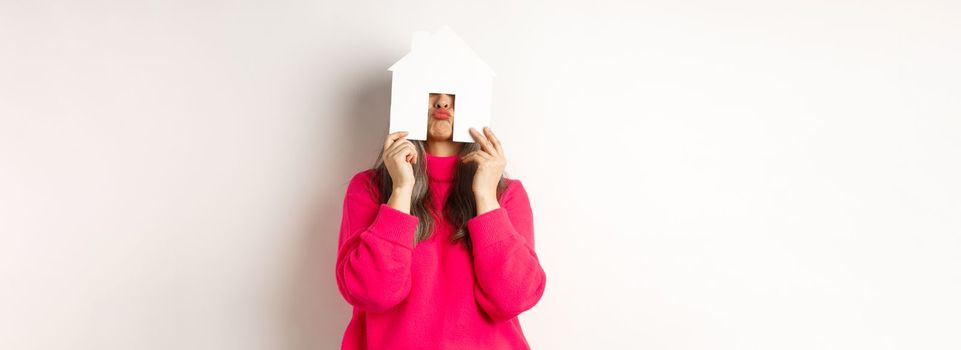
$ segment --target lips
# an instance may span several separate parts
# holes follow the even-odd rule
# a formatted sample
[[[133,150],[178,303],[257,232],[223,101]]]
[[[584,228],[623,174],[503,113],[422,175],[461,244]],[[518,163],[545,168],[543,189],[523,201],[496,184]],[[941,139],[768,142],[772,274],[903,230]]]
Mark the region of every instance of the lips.
[[[443,109],[436,109],[434,113],[435,118],[445,120],[450,118],[451,116],[449,112],[447,110]]]

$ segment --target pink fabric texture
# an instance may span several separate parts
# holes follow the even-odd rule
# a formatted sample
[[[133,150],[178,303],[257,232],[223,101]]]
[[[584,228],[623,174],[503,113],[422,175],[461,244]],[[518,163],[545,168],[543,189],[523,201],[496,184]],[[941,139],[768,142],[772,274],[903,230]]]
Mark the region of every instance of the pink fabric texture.
[[[473,245],[470,252],[459,242],[449,241],[455,229],[448,221],[435,216],[435,230],[429,239],[415,245],[413,241],[419,218],[377,201],[376,188],[368,189],[374,175],[373,168],[354,174],[348,185],[344,200],[336,266],[336,279],[340,293],[353,308],[352,317],[344,333],[342,349],[530,349],[516,316],[536,305],[544,293],[546,278],[534,248],[533,219],[529,199],[521,181],[508,178],[509,184],[499,201],[501,207],[473,217],[467,224]],[[435,156],[428,153],[424,156],[434,208],[441,208],[449,193],[458,156]]]

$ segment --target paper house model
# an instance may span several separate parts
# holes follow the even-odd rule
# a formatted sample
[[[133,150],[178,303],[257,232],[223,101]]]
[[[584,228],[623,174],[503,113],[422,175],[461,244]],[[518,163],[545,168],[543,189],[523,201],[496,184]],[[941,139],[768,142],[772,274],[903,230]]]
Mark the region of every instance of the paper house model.
[[[387,69],[392,72],[392,82],[389,133],[400,131],[408,131],[407,140],[426,140],[428,120],[429,97],[430,93],[454,94],[453,141],[460,142],[474,142],[468,130],[472,127],[482,132],[484,126],[490,126],[491,116],[493,70],[477,56],[469,46],[448,27],[444,26],[432,33],[420,31],[414,33],[410,52]]]

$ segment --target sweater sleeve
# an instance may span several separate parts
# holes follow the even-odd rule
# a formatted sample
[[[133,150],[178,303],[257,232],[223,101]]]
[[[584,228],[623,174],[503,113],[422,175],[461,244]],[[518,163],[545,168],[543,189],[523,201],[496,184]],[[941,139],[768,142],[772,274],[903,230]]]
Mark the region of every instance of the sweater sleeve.
[[[339,290],[347,302],[362,309],[372,312],[383,312],[398,304],[407,297],[411,289],[411,265],[414,245],[413,238],[419,221],[418,217],[398,210],[376,200],[375,195],[369,192],[368,187],[372,176],[371,172],[361,172],[351,179],[345,194],[336,263],[336,278]]]
[[[474,288],[474,293],[478,304],[492,319],[499,320],[510,319],[531,308],[539,301],[545,289],[546,275],[540,263],[534,248],[533,220],[532,211],[526,191],[519,180],[513,179],[510,187],[502,194],[501,207],[473,217],[467,223],[473,245],[474,267],[477,282]]]

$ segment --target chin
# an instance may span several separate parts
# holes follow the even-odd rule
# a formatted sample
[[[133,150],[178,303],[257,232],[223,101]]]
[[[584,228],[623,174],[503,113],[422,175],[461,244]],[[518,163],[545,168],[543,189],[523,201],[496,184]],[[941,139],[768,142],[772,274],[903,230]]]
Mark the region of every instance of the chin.
[[[439,139],[448,139],[452,138],[453,132],[449,126],[441,126],[433,125],[429,128],[428,133],[432,138]]]

